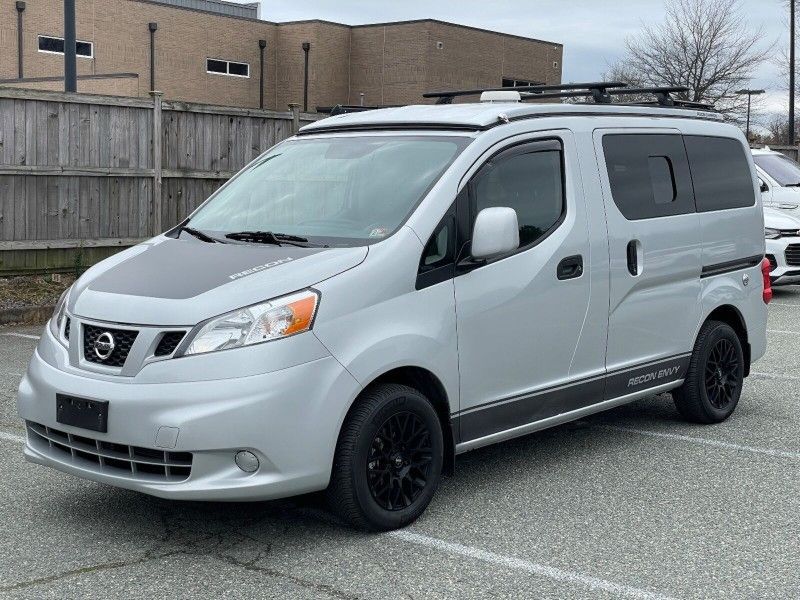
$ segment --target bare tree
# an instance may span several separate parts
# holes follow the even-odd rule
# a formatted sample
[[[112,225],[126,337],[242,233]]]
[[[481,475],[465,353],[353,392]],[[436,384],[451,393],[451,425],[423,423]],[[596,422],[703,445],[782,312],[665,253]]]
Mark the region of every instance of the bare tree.
[[[754,30],[742,14],[738,0],[667,0],[665,20],[661,24],[644,27],[640,33],[626,40],[627,56],[622,62],[612,67],[619,76],[627,76],[630,83],[651,86],[683,86],[689,88],[689,92],[675,96],[686,100],[714,104],[717,109],[734,119],[738,119],[746,109],[747,98],[736,94],[737,90],[746,86],[758,68],[770,55],[774,44],[764,44],[763,29]]]

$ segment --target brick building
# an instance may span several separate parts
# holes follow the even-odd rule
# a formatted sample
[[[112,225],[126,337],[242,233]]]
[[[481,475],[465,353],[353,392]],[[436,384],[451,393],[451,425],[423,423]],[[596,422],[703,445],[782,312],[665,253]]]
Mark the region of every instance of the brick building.
[[[352,26],[318,20],[277,23],[259,19],[258,4],[245,5],[213,0],[76,0],[78,90],[84,92],[145,97],[154,86],[172,100],[258,108],[262,92],[264,108],[284,110],[289,102],[304,103],[305,43],[308,49],[308,107],[360,103],[362,96],[366,104],[402,104],[422,102],[421,93],[427,90],[499,86],[517,83],[560,83],[563,48],[560,44],[453,24],[432,19]],[[0,0],[0,86],[63,90],[63,0]],[[151,82],[151,36],[153,47],[155,83]]]

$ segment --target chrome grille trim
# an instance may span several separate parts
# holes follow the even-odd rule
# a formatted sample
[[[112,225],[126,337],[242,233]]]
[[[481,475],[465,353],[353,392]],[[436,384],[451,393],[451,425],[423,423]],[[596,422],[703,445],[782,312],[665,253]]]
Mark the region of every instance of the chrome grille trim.
[[[175,483],[185,481],[190,477],[193,459],[192,452],[176,452],[119,444],[70,433],[29,421],[27,425],[29,443],[38,451],[59,462],[69,461],[77,466],[99,473],[143,481],[161,483]]]

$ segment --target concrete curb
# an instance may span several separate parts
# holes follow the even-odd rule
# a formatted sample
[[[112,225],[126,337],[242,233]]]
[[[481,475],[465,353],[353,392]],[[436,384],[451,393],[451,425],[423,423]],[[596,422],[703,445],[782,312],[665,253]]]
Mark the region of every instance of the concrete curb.
[[[0,309],[0,325],[17,324],[44,324],[50,317],[55,309],[52,304],[47,306],[35,306],[4,309]]]

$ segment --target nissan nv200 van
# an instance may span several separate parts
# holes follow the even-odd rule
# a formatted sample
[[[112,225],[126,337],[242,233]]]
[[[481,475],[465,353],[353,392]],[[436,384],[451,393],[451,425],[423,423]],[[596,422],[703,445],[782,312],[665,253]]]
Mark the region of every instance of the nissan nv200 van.
[[[520,92],[486,93],[483,102],[411,106],[338,115],[315,122],[254,160],[175,228],[91,267],[61,298],[19,386],[18,411],[27,428],[26,459],[83,478],[170,499],[258,501],[324,490],[333,510],[357,527],[384,531],[411,523],[429,505],[443,473],[452,473],[456,454],[547,428],[663,392],[671,392],[679,413],[692,423],[721,423],[734,412],[752,363],[764,354],[770,283],[765,254],[764,219],[753,161],[743,134],[708,110],[668,105],[520,103]]]

